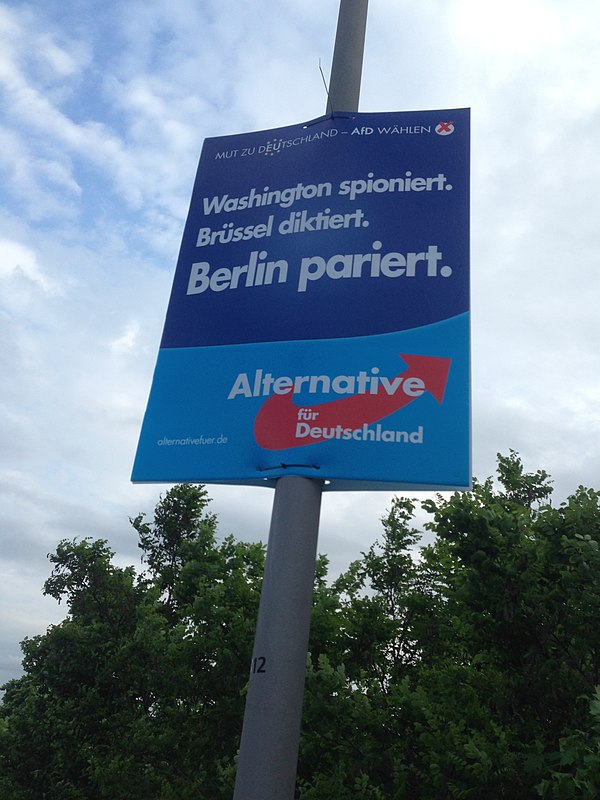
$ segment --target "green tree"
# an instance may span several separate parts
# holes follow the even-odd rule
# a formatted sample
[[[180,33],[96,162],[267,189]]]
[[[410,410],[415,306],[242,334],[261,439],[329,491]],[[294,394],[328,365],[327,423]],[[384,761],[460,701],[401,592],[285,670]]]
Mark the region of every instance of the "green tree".
[[[298,800],[521,800],[577,798],[591,800],[600,794],[600,493],[581,487],[563,503],[552,506],[550,477],[542,470],[527,474],[517,453],[499,457],[497,481],[475,482],[472,492],[441,495],[424,502],[432,543],[425,545],[414,525],[416,502],[396,497],[383,519],[382,538],[335,580],[328,579],[325,556],[317,564],[297,787]],[[264,560],[263,546],[216,538],[216,520],[207,510],[208,497],[203,487],[177,486],[160,499],[151,522],[141,515],[132,519],[143,553],[144,572],[116,566],[107,542],[84,540],[59,543],[45,591],[67,606],[64,622],[23,643],[24,677],[8,683],[0,712],[0,796],[5,800],[138,800],[230,799]]]
[[[246,680],[264,561],[263,546],[236,542],[230,537],[217,544],[214,517],[205,511],[208,500],[204,488],[189,485],[175,487],[158,503],[152,523],[139,516],[134,521],[148,570],[141,574],[112,565],[113,554],[104,541],[62,541],[51,558],[54,568],[44,592],[67,604],[69,614],[62,623],[23,643],[25,676],[6,685],[0,720],[1,767],[5,800],[59,800],[103,798],[171,798],[179,800],[228,796],[244,701],[240,690]]]
[[[411,526],[413,507],[411,502],[397,499],[383,522],[383,538],[333,584],[339,591],[339,638],[309,670],[300,778],[301,798],[382,797],[396,799],[495,798],[579,797],[577,786],[591,786],[589,797],[597,790],[598,732],[590,718],[590,704],[599,681],[600,631],[597,621],[600,610],[600,495],[583,487],[557,508],[550,505],[551,486],[546,472],[526,473],[516,452],[499,458],[498,481],[476,482],[472,492],[441,496],[423,504],[431,515],[430,530],[437,535],[433,544],[414,550],[420,538]]]

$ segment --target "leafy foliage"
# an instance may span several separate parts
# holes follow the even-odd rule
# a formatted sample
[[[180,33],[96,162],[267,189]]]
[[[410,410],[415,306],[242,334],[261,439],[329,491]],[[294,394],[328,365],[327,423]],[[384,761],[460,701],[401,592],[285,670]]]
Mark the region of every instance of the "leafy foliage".
[[[413,526],[415,502],[397,497],[383,519],[382,538],[335,580],[328,580],[326,557],[317,563],[297,789],[298,800],[568,799],[600,797],[600,493],[581,487],[564,503],[552,507],[550,477],[542,470],[527,474],[517,453],[498,457],[498,481],[476,482],[472,492],[435,497],[422,503],[429,515],[430,545]],[[67,606],[65,621],[23,643],[24,676],[7,684],[0,712],[0,796],[6,800],[147,800],[230,799],[264,560],[263,546],[216,537],[216,519],[207,511],[208,497],[202,486],[177,486],[160,499],[152,521],[134,517],[146,571],[116,567],[106,541],[62,541],[50,558],[53,569],[44,591]]]
[[[214,516],[206,513],[206,490],[190,485],[174,487],[158,504],[151,524],[138,515],[134,521],[149,573],[136,575],[132,568],[113,567],[107,542],[62,541],[51,558],[54,568],[44,592],[68,604],[69,614],[62,623],[23,643],[25,676],[6,685],[0,728],[2,751],[0,773],[7,787],[2,798],[63,800],[73,798],[174,798],[218,798],[230,781],[244,700],[240,690],[246,681],[265,554],[261,545],[234,542],[230,537],[217,545]]]

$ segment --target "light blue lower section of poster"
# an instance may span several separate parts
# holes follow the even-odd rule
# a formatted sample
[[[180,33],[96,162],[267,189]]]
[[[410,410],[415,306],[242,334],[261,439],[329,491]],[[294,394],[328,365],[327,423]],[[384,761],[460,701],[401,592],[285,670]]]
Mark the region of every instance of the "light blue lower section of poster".
[[[324,479],[328,490],[429,488],[462,488],[470,485],[469,314],[464,314],[443,322],[407,331],[376,336],[345,339],[300,341],[160,350],[132,476],[134,482],[271,484],[281,475],[292,474]],[[286,387],[295,382],[294,404],[309,419],[315,406],[342,401],[362,392],[365,403],[370,403],[373,386],[391,394],[398,377],[412,374],[401,354],[451,360],[442,400],[419,388],[418,378],[408,383],[403,406],[370,423],[326,429],[327,440],[305,444],[306,436],[298,438],[298,446],[269,449],[256,443],[254,421],[270,396],[284,394]],[[313,423],[304,421],[303,433]]]

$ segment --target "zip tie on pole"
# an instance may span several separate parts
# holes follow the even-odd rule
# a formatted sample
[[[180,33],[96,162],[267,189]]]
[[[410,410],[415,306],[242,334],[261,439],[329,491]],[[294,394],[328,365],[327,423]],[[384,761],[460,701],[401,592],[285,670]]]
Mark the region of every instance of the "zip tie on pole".
[[[311,121],[304,124],[302,128],[306,129],[319,124],[322,124],[327,121],[337,119],[354,119],[356,114],[350,113],[345,113],[335,112],[315,119]]]
[[[268,467],[261,467],[257,468],[257,471],[262,472],[278,469],[295,468],[305,468],[319,470],[321,466],[312,464],[287,464],[282,462],[276,465]]]

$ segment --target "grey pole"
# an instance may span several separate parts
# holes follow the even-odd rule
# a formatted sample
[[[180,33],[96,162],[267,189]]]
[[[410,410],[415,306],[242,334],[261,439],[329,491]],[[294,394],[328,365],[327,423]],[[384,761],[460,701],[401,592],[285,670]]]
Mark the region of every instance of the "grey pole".
[[[315,565],[321,496],[321,483],[313,479],[290,476],[279,479],[276,487],[261,596],[236,777],[234,800],[291,800],[294,795]]]
[[[358,112],[368,5],[368,0],[341,0],[337,28],[334,52],[330,77],[329,98],[327,106],[328,113],[343,112]]]
[[[252,658],[233,800],[293,800],[295,786],[315,567],[322,488],[322,481],[291,475],[280,478],[276,485],[260,604]],[[341,0],[331,76],[327,113],[358,110],[359,94],[368,0]]]

